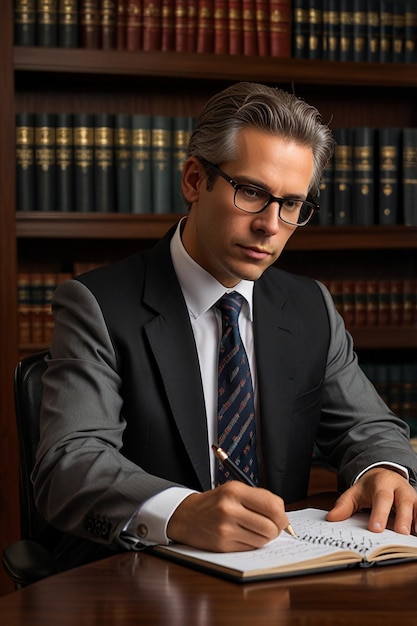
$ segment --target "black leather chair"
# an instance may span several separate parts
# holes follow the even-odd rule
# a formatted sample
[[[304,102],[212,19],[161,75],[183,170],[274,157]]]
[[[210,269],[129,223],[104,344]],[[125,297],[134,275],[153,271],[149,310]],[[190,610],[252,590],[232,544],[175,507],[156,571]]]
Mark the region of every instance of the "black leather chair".
[[[17,588],[23,587],[31,583],[56,573],[56,566],[52,555],[53,549],[60,537],[60,533],[46,522],[36,508],[30,476],[34,466],[36,450],[39,439],[39,423],[42,392],[42,375],[46,368],[45,357],[48,352],[41,352],[29,356],[21,360],[15,368],[15,399],[16,419],[19,445],[20,529],[21,539],[5,548],[3,552],[3,565],[8,575],[14,582]]]

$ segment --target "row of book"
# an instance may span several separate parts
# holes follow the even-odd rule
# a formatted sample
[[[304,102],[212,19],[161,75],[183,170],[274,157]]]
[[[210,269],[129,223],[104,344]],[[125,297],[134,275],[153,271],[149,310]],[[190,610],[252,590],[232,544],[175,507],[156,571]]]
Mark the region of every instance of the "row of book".
[[[387,63],[417,63],[417,0],[293,0],[293,53],[296,58],[320,59],[334,61],[380,62]]]
[[[18,211],[55,211],[141,213],[185,213],[180,184],[183,164],[194,121],[192,117],[138,115],[78,114],[22,113],[16,115],[16,153],[17,183],[16,194]]]
[[[360,364],[363,371],[375,387],[379,394],[394,413],[409,423],[412,431],[410,436],[417,437],[417,362],[371,362],[367,361]]]
[[[318,224],[340,226],[357,225],[361,226],[402,224],[412,226],[417,226],[417,128],[383,128],[358,127],[334,129],[336,144],[334,155],[322,176],[319,199],[320,209],[317,218]]]
[[[417,61],[417,0],[15,0],[15,41],[17,45],[31,45],[107,49],[228,54],[319,59],[342,61],[413,63]]]
[[[181,172],[188,143],[195,121],[192,117],[111,114],[19,113],[16,121],[17,210],[141,213],[183,213],[184,207],[180,191]],[[334,156],[322,177],[316,223],[326,226],[393,224],[417,225],[417,128],[380,128],[359,127],[334,130],[337,143]]]
[[[417,325],[417,278],[379,279],[325,279],[321,281],[326,285],[332,295],[336,307],[343,317],[348,328],[363,327],[410,326]]]

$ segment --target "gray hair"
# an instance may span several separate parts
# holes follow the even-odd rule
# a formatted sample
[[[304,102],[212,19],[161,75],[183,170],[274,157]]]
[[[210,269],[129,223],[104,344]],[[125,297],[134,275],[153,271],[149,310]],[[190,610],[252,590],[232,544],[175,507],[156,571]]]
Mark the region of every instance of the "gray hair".
[[[250,126],[293,141],[301,145],[312,147],[314,168],[309,192],[314,198],[317,194],[322,172],[333,153],[334,141],[330,128],[323,123],[321,116],[317,109],[297,97],[282,90],[256,83],[240,82],[229,87],[212,97],[203,108],[190,139],[187,156],[203,157],[207,161],[217,164],[236,158],[236,135],[242,128]],[[215,177],[212,171],[206,170],[211,185]]]

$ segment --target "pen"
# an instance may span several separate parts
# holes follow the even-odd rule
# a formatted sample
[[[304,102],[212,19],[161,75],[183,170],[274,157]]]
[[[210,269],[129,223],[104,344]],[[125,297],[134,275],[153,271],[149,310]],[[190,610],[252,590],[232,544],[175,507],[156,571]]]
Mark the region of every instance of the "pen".
[[[231,473],[236,479],[241,481],[252,487],[256,487],[255,483],[251,480],[249,476],[242,471],[227,454],[222,448],[217,446],[213,443],[212,448],[214,452],[217,457],[222,463]],[[290,535],[296,539],[297,536],[290,523],[284,530]]]

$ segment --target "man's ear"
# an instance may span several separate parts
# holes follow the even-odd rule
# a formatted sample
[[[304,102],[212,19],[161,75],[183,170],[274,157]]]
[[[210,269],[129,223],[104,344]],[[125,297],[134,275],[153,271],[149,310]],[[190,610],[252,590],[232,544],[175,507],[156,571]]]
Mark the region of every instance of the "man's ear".
[[[196,157],[189,157],[186,161],[183,167],[182,182],[182,191],[186,200],[191,203],[198,201],[200,190],[200,186],[206,177],[204,173],[202,165]]]

